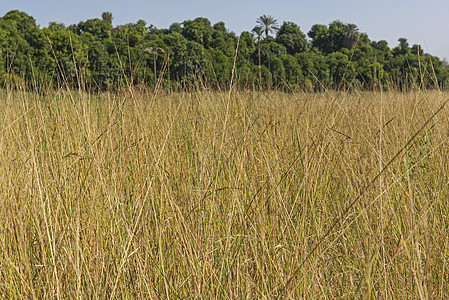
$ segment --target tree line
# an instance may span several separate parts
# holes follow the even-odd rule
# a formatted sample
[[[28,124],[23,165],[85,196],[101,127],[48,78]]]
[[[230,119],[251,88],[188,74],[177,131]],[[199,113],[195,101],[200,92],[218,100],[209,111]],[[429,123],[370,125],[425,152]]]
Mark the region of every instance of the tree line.
[[[335,20],[328,25],[313,25],[306,36],[294,22],[284,22],[280,25],[272,16],[264,15],[256,20],[256,26],[250,31],[244,31],[239,36],[227,29],[222,21],[212,25],[208,18],[198,18],[170,25],[168,29],[158,29],[142,20],[124,25],[112,26],[112,13],[104,12],[100,18],[91,19],[67,26],[62,23],[51,22],[48,27],[40,28],[33,17],[14,9],[0,18],[0,82],[3,86],[60,88],[64,86],[100,91],[109,90],[132,85],[161,86],[165,88],[185,88],[200,86],[217,89],[226,89],[232,83],[244,88],[253,88],[313,91],[327,89],[424,88],[447,87],[449,78],[449,69],[446,62],[424,52],[419,44],[410,46],[405,38],[400,38],[398,46],[390,48],[386,41],[371,41],[366,33],[360,33],[356,25]]]

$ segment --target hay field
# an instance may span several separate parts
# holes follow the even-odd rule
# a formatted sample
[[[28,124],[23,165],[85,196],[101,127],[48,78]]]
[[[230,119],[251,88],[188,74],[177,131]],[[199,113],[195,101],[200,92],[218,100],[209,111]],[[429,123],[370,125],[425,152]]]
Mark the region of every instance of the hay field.
[[[245,92],[218,93],[203,91],[157,95],[142,91],[95,95],[79,92],[60,92],[45,96],[24,92],[2,90],[0,96],[0,299],[293,299],[449,299],[449,105],[442,107],[448,96],[435,91],[367,93],[298,94]]]

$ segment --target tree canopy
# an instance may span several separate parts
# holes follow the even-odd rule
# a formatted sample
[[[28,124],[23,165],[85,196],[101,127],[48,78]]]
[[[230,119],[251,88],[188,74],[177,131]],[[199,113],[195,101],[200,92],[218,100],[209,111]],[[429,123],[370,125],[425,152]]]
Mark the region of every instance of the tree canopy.
[[[113,26],[113,14],[105,11],[100,17],[69,25],[53,22],[43,29],[36,25],[35,19],[24,12],[13,10],[0,17],[0,84],[13,86],[26,85],[30,88],[37,85],[52,88],[64,86],[90,89],[99,91],[141,84],[152,86],[157,78],[163,87],[178,88],[189,88],[199,83],[207,87],[220,89],[228,87],[233,73],[239,86],[250,88],[257,86],[264,88],[319,90],[326,88],[359,88],[363,89],[382,88],[416,88],[447,87],[449,78],[448,64],[436,57],[424,52],[420,45],[409,45],[407,38],[400,38],[397,45],[391,48],[386,41],[371,41],[366,33],[361,33],[355,24],[349,24],[336,20],[327,25],[319,24],[313,25],[306,35],[297,24],[285,20],[280,27],[275,18],[266,14],[257,19],[251,32],[245,31],[238,35],[228,29],[223,21],[213,24],[205,17],[171,24],[168,29],[160,29],[143,21]],[[148,47],[165,50],[154,55],[143,52]]]

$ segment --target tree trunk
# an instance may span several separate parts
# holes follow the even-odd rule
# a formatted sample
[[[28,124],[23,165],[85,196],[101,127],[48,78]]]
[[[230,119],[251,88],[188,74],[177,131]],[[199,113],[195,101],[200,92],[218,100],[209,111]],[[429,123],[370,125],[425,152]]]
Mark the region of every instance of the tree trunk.
[[[348,49],[351,50],[355,47],[358,41],[358,37],[357,39],[352,38],[348,38],[344,37],[342,42],[343,46]]]
[[[260,40],[260,36],[258,39],[258,52],[259,64],[258,68],[259,66],[259,90],[261,87],[261,55]]]

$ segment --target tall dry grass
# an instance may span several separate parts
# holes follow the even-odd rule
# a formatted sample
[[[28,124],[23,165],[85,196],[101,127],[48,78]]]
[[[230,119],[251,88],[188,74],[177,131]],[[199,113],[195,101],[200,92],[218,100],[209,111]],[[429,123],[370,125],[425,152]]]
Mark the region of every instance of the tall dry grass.
[[[275,298],[304,299],[449,298],[449,165],[448,161],[449,107],[432,116],[447,97],[438,92],[329,94],[235,93],[226,94],[205,92],[171,94],[155,97],[147,93],[104,94],[95,96],[83,93],[61,92],[46,96],[22,92],[0,91],[0,297],[12,299],[84,298],[105,299],[250,299]],[[418,132],[408,147],[402,148]]]

